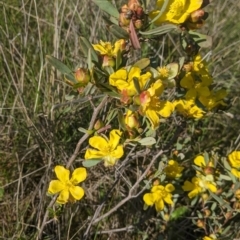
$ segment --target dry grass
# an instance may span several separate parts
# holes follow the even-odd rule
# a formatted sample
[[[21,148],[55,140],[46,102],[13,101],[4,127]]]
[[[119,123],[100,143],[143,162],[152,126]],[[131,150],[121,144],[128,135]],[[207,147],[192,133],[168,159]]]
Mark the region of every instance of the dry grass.
[[[71,89],[64,84],[59,74],[46,63],[45,58],[46,54],[54,56],[62,60],[73,69],[84,63],[84,59],[79,50],[78,36],[83,35],[95,43],[99,39],[108,40],[112,37],[106,32],[102,14],[97,8],[92,1],[79,0],[65,1],[8,0],[0,2],[0,84],[0,187],[0,209],[1,213],[0,222],[0,239],[51,239],[83,239],[83,234],[88,231],[88,239],[161,239],[161,220],[152,217],[152,210],[143,211],[141,198],[133,198],[108,218],[102,220],[96,225],[91,225],[89,217],[93,215],[100,205],[103,213],[113,207],[128,194],[130,187],[134,184],[133,179],[138,179],[149,162],[146,151],[136,156],[137,148],[130,157],[134,160],[128,166],[122,166],[117,173],[99,166],[90,169],[88,179],[86,183],[86,196],[84,200],[73,206],[67,205],[61,208],[55,208],[49,212],[50,218],[44,223],[44,216],[51,198],[46,195],[48,184],[53,175],[52,170],[54,165],[59,164],[65,165],[72,154],[78,141],[84,135],[76,129],[86,125],[90,122],[92,112],[88,104],[77,103],[70,105],[66,99],[71,94]],[[205,28],[201,31],[213,36],[212,59],[212,69],[214,77],[230,91],[232,106],[228,111],[234,114],[233,119],[226,115],[211,122],[203,122],[203,128],[213,129],[202,138],[203,146],[216,145],[211,140],[217,133],[222,140],[220,143],[222,147],[237,138],[240,117],[239,108],[239,71],[240,65],[239,54],[240,50],[239,45],[240,4],[232,0],[214,1],[208,8],[210,15]],[[80,166],[80,160],[85,146],[84,144],[73,166]],[[194,233],[183,227],[189,239],[195,239]],[[42,237],[38,238],[38,232],[43,226]],[[5,190],[1,198],[2,188]],[[119,6],[121,1],[115,1]],[[183,224],[187,225],[187,220]]]

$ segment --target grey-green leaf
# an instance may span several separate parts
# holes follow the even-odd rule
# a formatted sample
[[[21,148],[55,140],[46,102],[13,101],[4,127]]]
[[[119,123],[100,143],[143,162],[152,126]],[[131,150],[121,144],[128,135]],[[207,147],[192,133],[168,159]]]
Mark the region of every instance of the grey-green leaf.
[[[106,0],[93,0],[93,1],[99,8],[112,16],[116,18],[119,18],[119,13],[118,11],[110,1]]]

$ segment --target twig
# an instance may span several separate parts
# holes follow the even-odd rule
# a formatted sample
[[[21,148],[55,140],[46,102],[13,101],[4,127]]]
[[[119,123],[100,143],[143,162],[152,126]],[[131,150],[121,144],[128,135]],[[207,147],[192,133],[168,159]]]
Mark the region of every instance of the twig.
[[[71,166],[73,162],[76,158],[79,152],[80,148],[82,144],[89,136],[88,132],[87,134],[86,132],[78,142],[74,151],[74,152],[68,161],[66,167],[68,168]],[[105,96],[101,102],[94,110],[89,126],[89,130],[93,130],[92,129],[95,123],[97,117],[100,111],[105,104],[108,98],[108,96]],[[54,204],[57,198],[57,194],[52,200],[47,207],[42,223],[38,234],[38,238],[36,239],[41,239],[42,234],[44,227],[46,224],[49,212],[49,210],[48,209],[52,207]]]
[[[101,216],[93,221],[93,224],[95,224],[102,220],[103,219],[107,217],[114,212],[125,203],[131,199],[131,198],[135,198],[134,194],[133,196],[132,194],[135,189],[144,178],[147,174],[152,166],[155,162],[158,157],[163,153],[163,150],[160,150],[158,154],[153,158],[148,166],[144,172],[141,176],[132,187],[129,192],[128,196],[125,198],[114,207],[111,209],[106,213]]]

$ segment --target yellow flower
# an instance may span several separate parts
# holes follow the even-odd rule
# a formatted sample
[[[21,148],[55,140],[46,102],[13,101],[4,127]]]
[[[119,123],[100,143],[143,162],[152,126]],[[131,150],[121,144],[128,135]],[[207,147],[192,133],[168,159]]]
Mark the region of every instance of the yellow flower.
[[[202,118],[204,116],[205,112],[200,108],[195,105],[194,101],[190,100],[183,100],[179,99],[181,100],[176,100],[173,102],[174,108],[175,106],[176,111],[185,117],[193,118],[198,119]]]
[[[135,87],[133,78],[137,79],[137,80],[139,84],[140,90],[143,89],[143,88],[146,83],[151,77],[151,73],[149,72],[146,73],[141,75],[141,69],[138,67],[131,67],[129,71],[129,72],[125,69],[121,69],[117,71],[110,75],[109,80],[110,85],[117,87],[118,90],[126,92],[128,96],[133,96],[137,94],[137,91]]]
[[[139,95],[140,107],[140,113],[148,118],[152,125],[152,128],[155,129],[159,126],[160,120],[159,115],[166,118],[170,116],[174,110],[174,107],[172,103],[168,101],[161,101],[160,102],[159,97],[162,93],[164,89],[163,84],[161,80],[157,80],[148,90],[143,92]]]
[[[167,177],[171,178],[175,179],[173,178],[177,178],[181,177],[182,174],[180,173],[183,171],[184,167],[179,166],[178,162],[177,162],[173,160],[169,160],[168,165],[164,170],[167,176]]]
[[[96,149],[87,149],[86,153],[85,154],[85,158],[86,160],[91,159],[102,159],[104,160],[104,164],[106,167],[115,165],[116,161],[122,157],[124,153],[122,145],[119,145],[120,138],[122,134],[122,132],[118,130],[115,129],[110,132],[110,139],[105,139],[104,137],[98,136],[94,136],[89,139],[89,144]]]
[[[212,234],[209,236],[202,237],[204,238],[201,240],[217,240],[216,236],[213,234]]]
[[[201,0],[169,0],[167,5],[166,8],[163,13],[154,23],[157,25],[159,25],[165,22],[168,22],[178,24],[184,23],[189,17],[191,13],[197,10],[201,7],[203,1]],[[149,17],[152,19],[157,16],[160,12],[165,2],[164,0],[158,0],[156,5],[157,9],[151,12],[150,11]]]
[[[209,87],[212,83],[212,78],[209,74],[208,71],[207,64],[203,59],[202,61],[202,57],[198,54],[194,58],[193,62],[190,63],[190,69],[180,81],[180,85],[188,90],[185,97],[187,99],[195,99],[200,96],[206,97],[210,95],[210,92]]]
[[[212,175],[202,176],[203,175],[198,175],[198,177],[194,177],[192,178],[192,182],[188,181],[185,181],[183,186],[182,187],[184,191],[189,191],[188,196],[190,198],[192,198],[196,196],[201,193],[206,192],[204,191],[208,190],[212,192],[216,192],[217,190],[216,185],[215,183]]]
[[[171,192],[175,190],[174,186],[172,184],[168,184],[165,186],[160,185],[156,186],[153,186],[151,190],[151,193],[146,193],[143,197],[143,199],[146,205],[151,206],[152,206],[155,204],[156,211],[162,211],[164,207],[164,203],[171,205],[173,204]]]
[[[228,155],[228,160],[229,160],[231,167],[232,165],[231,173],[238,178],[240,178],[240,170],[239,172],[240,166],[240,151],[233,151],[232,153]]]
[[[110,42],[104,42],[100,40],[100,44],[93,44],[93,46],[94,50],[98,51],[101,55],[106,55],[110,57],[116,57],[118,52],[119,51],[123,51],[125,47],[125,40],[123,39],[119,39],[121,40],[116,41],[113,47]]]
[[[228,104],[224,103],[223,98],[226,97],[227,93],[226,90],[222,89],[215,92],[213,91],[212,90],[208,96],[203,96],[203,95],[199,97],[199,100],[203,106],[210,110],[220,105],[226,106]]]
[[[70,171],[62,166],[57,165],[54,170],[58,179],[59,180],[52,180],[49,185],[48,192],[49,194],[53,194],[60,193],[57,199],[57,203],[62,204],[64,204],[68,202],[73,202],[76,200],[80,200],[84,195],[84,191],[81,187],[77,186],[76,185],[86,179],[87,173],[85,168],[76,168],[73,172],[71,177],[69,180],[70,172]]]

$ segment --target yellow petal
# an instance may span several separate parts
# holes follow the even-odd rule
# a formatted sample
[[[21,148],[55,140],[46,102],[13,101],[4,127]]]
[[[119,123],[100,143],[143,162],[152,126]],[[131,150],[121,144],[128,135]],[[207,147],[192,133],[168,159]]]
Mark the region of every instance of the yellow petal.
[[[146,205],[151,206],[154,204],[153,197],[151,193],[146,193],[145,195],[144,193],[143,199]]]
[[[233,151],[232,153],[228,155],[228,158],[232,167],[236,168],[240,168],[240,151]]]
[[[190,89],[194,87],[195,82],[192,77],[191,72],[190,72],[186,74],[180,82],[181,87],[185,88]]]
[[[161,101],[160,104],[160,110],[157,112],[163,117],[170,117],[170,116],[174,110],[174,106],[171,102],[167,101]]]
[[[232,168],[231,171],[232,174],[238,178],[240,178],[240,171],[236,170],[238,169]]]
[[[162,211],[164,207],[164,203],[162,199],[160,199],[155,203],[155,207],[157,212]]]
[[[172,205],[173,203],[172,199],[170,198],[172,198],[172,194],[168,193],[170,194],[168,194],[164,197],[164,201],[169,204]]]
[[[94,136],[89,139],[89,144],[93,147],[101,151],[105,151],[104,150],[108,145],[108,141],[104,138],[100,136]]]
[[[188,193],[188,197],[191,198],[192,198],[198,195],[199,193],[198,188],[195,189]]]
[[[105,155],[106,157],[106,154],[100,151],[99,151],[92,149],[87,149],[86,153],[85,151],[85,156],[83,157],[87,160],[88,159],[102,159]]]
[[[67,183],[69,180],[70,171],[62,166],[57,165],[54,170],[55,170],[56,175],[59,180],[63,183]]]
[[[206,184],[208,189],[212,192],[214,193],[217,192],[217,189],[215,185],[211,183],[208,183]]]
[[[133,77],[140,78],[141,69],[138,67],[131,67],[131,68],[128,74],[128,80],[129,78],[128,82],[131,81],[132,81]]]
[[[121,69],[116,72],[112,73],[109,77],[109,81],[110,85],[115,86],[117,87],[116,82],[117,80],[121,80],[126,82],[127,80],[127,73],[126,69]]]
[[[70,180],[71,181],[73,185],[75,185],[85,180],[87,176],[87,173],[85,168],[79,167],[81,168],[76,168],[72,174],[72,176]]]
[[[92,45],[94,49],[94,50],[98,51],[101,55],[106,55],[107,53],[106,49],[102,46],[99,44],[94,44]]]
[[[182,187],[184,191],[192,191],[195,187],[195,185],[189,181],[185,181],[183,186]]]
[[[199,155],[201,156],[197,156],[194,160],[195,165],[202,167],[206,166],[206,164],[203,156]]]
[[[61,191],[66,188],[66,185],[61,182],[62,181],[56,180],[52,180],[49,185],[48,192],[50,194],[55,194]]]
[[[167,184],[165,187],[165,189],[167,192],[171,192],[175,190],[175,187],[171,184]]]
[[[121,145],[117,146],[117,148],[113,151],[111,152],[111,156],[117,159],[119,159],[123,156],[124,152],[123,147],[124,146]]]
[[[68,202],[69,196],[69,191],[70,190],[66,189],[62,191],[61,191],[57,199],[57,203],[62,204],[64,204]]]
[[[79,200],[84,196],[84,192],[83,188],[82,188],[78,186],[71,186],[69,190],[72,196],[75,200]]]
[[[115,149],[119,143],[122,133],[120,130],[117,130],[115,129],[111,131],[110,134],[109,144],[110,144],[112,149]]]
[[[159,126],[160,119],[159,118],[158,113],[157,115],[156,111],[149,109],[147,109],[145,113],[146,117],[148,118],[152,125],[152,128],[155,129]]]

